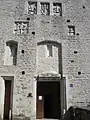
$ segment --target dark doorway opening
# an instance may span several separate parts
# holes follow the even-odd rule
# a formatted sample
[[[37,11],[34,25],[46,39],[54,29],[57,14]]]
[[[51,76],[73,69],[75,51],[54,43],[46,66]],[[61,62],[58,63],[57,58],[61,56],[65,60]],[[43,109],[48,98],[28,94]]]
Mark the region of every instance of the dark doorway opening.
[[[10,109],[11,105],[11,80],[5,80],[5,92],[4,105],[4,120],[9,120]]]
[[[44,117],[47,118],[51,118],[52,116],[52,104],[53,106],[52,101],[52,95],[45,95],[44,98]]]
[[[52,119],[60,119],[61,115],[59,114],[61,114],[60,107],[61,109],[60,102],[61,104],[60,99],[60,82],[46,82],[38,81],[37,84],[37,119],[47,118]],[[40,95],[42,99],[39,99],[39,97]]]

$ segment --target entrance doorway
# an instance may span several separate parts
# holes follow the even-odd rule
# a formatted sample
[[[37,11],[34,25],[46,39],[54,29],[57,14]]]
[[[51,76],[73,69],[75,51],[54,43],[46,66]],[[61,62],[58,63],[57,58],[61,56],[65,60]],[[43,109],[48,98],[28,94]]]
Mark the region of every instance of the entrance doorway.
[[[13,98],[13,87],[14,77],[12,76],[2,76],[2,77],[4,81],[4,86],[5,90],[4,95],[4,108],[3,119],[6,120],[11,120],[12,118],[12,106],[13,102],[12,104]]]
[[[37,113],[36,118],[39,119],[45,118],[50,119],[60,119],[61,115],[59,114],[61,113],[60,110],[61,107],[60,102],[61,104],[60,97],[60,82],[54,81],[56,82],[52,81],[54,82],[50,81],[51,82],[47,81],[43,82],[45,81],[38,81],[37,84],[37,111],[36,111]]]
[[[11,80],[5,80],[5,92],[4,105],[4,120],[9,120],[10,109],[11,97]]]

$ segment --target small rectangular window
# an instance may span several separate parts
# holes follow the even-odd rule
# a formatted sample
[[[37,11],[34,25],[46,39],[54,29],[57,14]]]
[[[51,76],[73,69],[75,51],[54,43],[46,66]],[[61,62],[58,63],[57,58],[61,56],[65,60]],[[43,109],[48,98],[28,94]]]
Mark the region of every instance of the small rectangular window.
[[[37,14],[37,2],[28,2],[28,14],[33,14],[31,15]]]
[[[53,57],[52,45],[50,44],[48,44],[47,47],[47,57]]]
[[[75,26],[68,26],[68,31],[69,29],[68,34],[69,35],[75,35]]]
[[[41,1],[41,8],[40,12],[41,10],[41,15],[50,15],[50,4],[48,3],[42,3]]]
[[[61,3],[53,3],[53,14],[57,16],[62,16],[62,8]]]

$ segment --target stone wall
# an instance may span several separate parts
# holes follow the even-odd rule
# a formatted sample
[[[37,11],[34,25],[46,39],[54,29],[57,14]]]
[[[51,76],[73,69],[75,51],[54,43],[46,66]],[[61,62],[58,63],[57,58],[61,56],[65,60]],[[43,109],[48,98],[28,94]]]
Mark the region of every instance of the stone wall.
[[[62,57],[59,59],[62,64],[61,71],[58,73],[61,73],[65,78],[66,76],[67,96],[67,106],[73,105],[80,106],[88,106],[90,103],[90,80],[89,82],[90,74],[90,54],[89,56],[90,48],[90,5],[87,0],[76,0],[78,1],[70,0],[57,0],[57,2],[61,2],[62,4],[62,16],[53,16],[52,14],[49,16],[44,16],[40,15],[40,9],[38,6],[38,15],[27,15],[27,0],[4,0],[0,1],[0,44],[0,75],[9,76],[14,76],[13,105],[13,118],[18,115],[21,116],[31,117],[35,116],[35,105],[34,101],[35,95],[34,97],[35,92],[34,85],[33,80],[34,82],[34,76],[40,72],[44,72],[40,69],[44,66],[44,64],[36,63],[37,59],[38,52],[37,43],[44,41],[54,41],[62,45]],[[10,40],[17,41],[18,43],[17,64],[16,66],[10,66],[4,65],[5,47],[5,43]],[[16,20],[27,21],[29,22],[29,33],[26,35],[16,35],[13,33],[14,27],[14,21],[18,21]],[[75,27],[75,35],[73,36],[69,36],[68,33],[68,25],[74,25]],[[57,66],[58,62],[54,63],[56,64],[51,65],[51,67],[56,68],[55,69],[57,73],[60,66]],[[42,66],[37,68],[36,68],[36,64],[40,64]],[[32,93],[32,97],[28,97],[28,93]],[[22,75],[22,71],[26,71],[24,75]],[[54,0],[50,1],[51,3],[56,1]],[[21,53],[22,50],[24,50],[24,53]],[[52,60],[52,58],[50,62],[50,58],[49,61],[50,63]],[[35,35],[32,33],[35,32]],[[26,18],[30,18],[30,20],[28,19]],[[69,22],[66,20],[70,20]],[[40,5],[40,3],[37,4]],[[42,47],[41,50],[42,52]]]
[[[27,19],[27,17],[23,16],[23,18],[21,18],[22,10],[24,3],[24,1],[15,1],[11,0],[7,1],[6,0],[4,1],[0,1],[0,27],[1,25],[0,34],[0,55],[0,75],[3,76],[14,76],[14,80],[13,95],[13,119],[16,118],[21,118],[19,119],[26,118],[24,119],[29,118],[29,120],[31,116],[33,116],[33,84],[34,76],[36,75],[35,70],[36,72],[36,45],[35,38],[31,31],[26,35],[16,35],[13,33],[14,27],[14,21],[20,19],[24,21],[28,20]],[[16,66],[12,65],[13,66],[4,65],[5,47],[6,42],[11,40],[16,41],[17,41],[18,45],[17,60],[17,64]],[[33,22],[32,24],[29,20],[29,24],[30,28],[33,26]],[[25,71],[25,74],[22,74],[22,71]],[[24,53],[22,53],[22,50],[24,50]],[[32,96],[30,96],[30,92],[31,94]]]

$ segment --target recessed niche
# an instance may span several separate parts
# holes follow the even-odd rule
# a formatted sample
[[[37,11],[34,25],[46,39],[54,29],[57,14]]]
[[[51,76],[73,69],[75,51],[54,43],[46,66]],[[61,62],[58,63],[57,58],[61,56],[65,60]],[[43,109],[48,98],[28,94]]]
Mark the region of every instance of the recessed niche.
[[[32,32],[33,35],[35,35],[35,32]]]
[[[30,20],[30,18],[27,18],[27,20]]]
[[[26,97],[32,97],[32,93],[28,93],[28,96]]]
[[[79,34],[80,33],[77,33],[77,37]]]
[[[29,24],[29,22],[27,21],[15,21],[14,26],[14,34],[27,34],[29,29],[28,30]]]
[[[17,55],[18,43],[15,41],[7,41],[5,47],[5,52],[4,65],[16,65],[17,63]]]
[[[46,2],[41,2],[40,5],[41,5],[40,9],[41,15],[50,15],[50,3]]]
[[[67,20],[67,22],[70,22],[70,20]]]
[[[25,73],[25,71],[22,71],[22,75],[26,74]]]
[[[62,16],[62,4],[60,3],[55,3],[57,2],[53,3],[53,15],[56,16]]]
[[[74,51],[74,54],[77,54],[77,51]]]
[[[70,84],[70,87],[73,87],[73,84]]]
[[[24,51],[24,50],[22,50],[21,52],[23,55]]]
[[[83,9],[85,9],[85,6],[83,6]]]
[[[72,35],[70,36],[75,35],[75,26],[69,25],[68,26],[68,35]]]
[[[46,51],[47,55],[45,56],[49,57],[53,57],[53,48],[51,44],[47,44],[46,47]]]
[[[73,61],[75,60],[71,60],[71,63],[75,62]]]
[[[81,72],[78,72],[78,75],[81,75]]]

